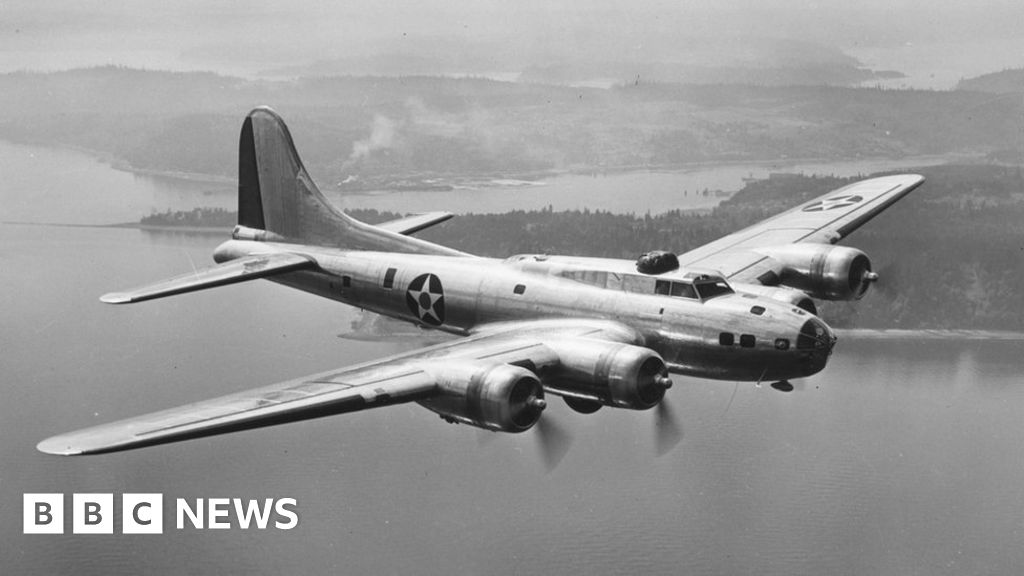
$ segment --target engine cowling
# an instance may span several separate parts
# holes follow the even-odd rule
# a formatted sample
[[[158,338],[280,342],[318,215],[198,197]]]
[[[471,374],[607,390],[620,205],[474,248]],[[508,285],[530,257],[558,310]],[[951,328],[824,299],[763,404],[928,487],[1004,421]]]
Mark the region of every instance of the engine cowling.
[[[672,384],[664,361],[658,354],[644,347],[608,341],[581,338],[563,340],[548,345],[559,355],[559,367],[544,377],[546,386],[569,396],[593,400],[609,406],[641,410],[653,407],[661,401],[665,392]]]
[[[870,261],[866,254],[854,248],[822,244],[795,244],[786,246],[766,249],[762,251],[784,267],[779,279],[780,284],[801,290],[813,297],[825,300],[853,300],[862,298],[870,286],[878,277],[872,270]]]
[[[426,370],[434,376],[441,394],[419,401],[422,405],[452,422],[459,422],[491,430],[516,433],[528,430],[537,422],[546,406],[543,387],[535,374],[527,369],[507,364],[489,364],[474,362],[449,361],[442,364],[426,366]]]
[[[732,286],[738,291],[755,294],[786,303],[816,315],[817,313],[817,308],[815,303],[807,293],[796,289],[785,287],[777,287],[754,284],[732,283]]]

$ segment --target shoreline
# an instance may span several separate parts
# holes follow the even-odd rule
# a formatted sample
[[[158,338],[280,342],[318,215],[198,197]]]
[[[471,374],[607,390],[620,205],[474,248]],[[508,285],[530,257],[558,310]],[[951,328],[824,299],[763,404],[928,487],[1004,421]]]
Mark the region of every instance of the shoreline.
[[[760,169],[778,168],[783,171],[807,165],[833,165],[858,163],[899,164],[909,168],[949,163],[975,163],[985,159],[981,154],[953,153],[920,155],[897,157],[829,158],[825,157],[707,160],[666,164],[645,164],[610,166],[575,166],[517,173],[500,172],[473,174],[422,173],[390,175],[388,179],[424,181],[424,189],[415,188],[416,192],[428,192],[441,181],[455,185],[467,181],[475,183],[506,180],[536,183],[549,178],[578,175],[613,175],[644,172],[661,173],[686,172],[748,166]],[[143,177],[213,185],[237,185],[237,178],[213,174],[133,167],[125,160],[105,151],[79,146],[52,143],[24,142],[2,139],[10,144],[76,152],[106,164],[115,170]],[[347,189],[334,185],[324,185],[326,190],[356,195],[407,192],[405,188],[386,188],[369,190]],[[807,173],[807,169],[800,169],[798,173]],[[828,175],[823,172],[812,172],[819,175]]]
[[[799,174],[808,172],[800,167],[807,165],[817,165],[821,166],[858,163],[899,164],[910,168],[960,162],[973,163],[984,160],[984,156],[973,154],[933,154],[898,157],[870,157],[851,159],[815,157],[796,158],[712,160],[667,164],[653,164],[610,166],[578,166],[520,173],[496,172],[492,173],[470,174],[423,173],[387,176],[395,181],[417,181],[423,183],[423,187],[346,188],[336,185],[324,185],[325,190],[354,195],[369,195],[408,192],[432,192],[432,188],[441,185],[457,187],[467,182],[476,184],[495,181],[515,181],[536,184],[546,179],[566,176],[611,175],[634,173],[663,173],[686,172],[748,166],[761,169],[777,168],[782,171],[795,168]],[[116,170],[140,176],[219,185],[237,185],[237,178],[209,174],[140,168],[124,165],[120,161],[96,157]],[[92,156],[101,153],[95,151],[77,149]],[[817,175],[832,175],[822,172],[811,172]]]
[[[946,341],[992,341],[1013,342],[1024,341],[1024,332],[1017,332],[1001,330],[945,328],[924,329],[907,329],[885,328],[881,329],[853,328],[846,329],[836,328],[835,332],[840,339],[888,341],[895,340]]]
[[[134,229],[143,231],[185,233],[206,235],[211,234],[230,235],[232,227],[204,226],[149,225],[136,222],[97,224],[89,224],[46,222],[0,221],[0,225],[30,226],[39,227],[120,229]]]

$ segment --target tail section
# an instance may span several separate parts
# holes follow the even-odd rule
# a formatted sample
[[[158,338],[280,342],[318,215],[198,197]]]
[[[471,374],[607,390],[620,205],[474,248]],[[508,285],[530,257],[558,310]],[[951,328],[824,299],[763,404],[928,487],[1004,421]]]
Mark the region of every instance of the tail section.
[[[271,108],[262,107],[252,110],[244,121],[240,136],[239,157],[238,225],[269,232],[290,242],[355,249],[446,255],[467,255],[461,252],[360,222],[348,216],[330,204],[310,177],[299,157],[290,133],[283,120]]]

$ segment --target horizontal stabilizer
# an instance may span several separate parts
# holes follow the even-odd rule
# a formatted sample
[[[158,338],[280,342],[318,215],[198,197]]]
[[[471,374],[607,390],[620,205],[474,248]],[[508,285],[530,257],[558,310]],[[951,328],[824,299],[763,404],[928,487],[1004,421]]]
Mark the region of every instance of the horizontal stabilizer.
[[[109,293],[102,296],[100,300],[106,303],[117,304],[133,303],[261,278],[299,270],[316,268],[316,263],[305,256],[291,253],[269,253],[248,256],[141,287],[126,291]]]
[[[405,235],[413,234],[427,228],[448,220],[454,217],[452,213],[440,211],[420,214],[415,214],[402,218],[375,225],[376,227],[400,234]]]

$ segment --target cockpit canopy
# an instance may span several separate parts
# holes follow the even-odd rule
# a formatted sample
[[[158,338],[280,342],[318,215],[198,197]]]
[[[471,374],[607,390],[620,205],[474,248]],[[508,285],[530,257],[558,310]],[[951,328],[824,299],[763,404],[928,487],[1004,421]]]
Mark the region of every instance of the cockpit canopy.
[[[692,272],[686,274],[682,279],[674,280],[660,279],[655,282],[655,294],[695,299],[703,301],[723,295],[735,293],[723,277],[713,274]]]
[[[718,272],[707,269],[676,269],[656,275],[633,272],[632,262],[623,260],[542,255],[538,254],[522,254],[509,257],[506,261],[515,265],[525,271],[566,278],[574,281],[609,290],[616,290],[633,293],[685,298],[697,301],[704,301],[734,292],[724,277]],[[673,259],[678,266],[678,259],[672,254],[668,266]],[[653,252],[646,255],[657,254]]]
[[[722,276],[711,273],[690,273],[670,278],[658,277],[636,274],[622,274],[605,271],[568,269],[561,271],[559,275],[570,279],[608,289],[615,289],[633,293],[652,294],[703,301],[735,292]]]

